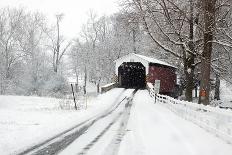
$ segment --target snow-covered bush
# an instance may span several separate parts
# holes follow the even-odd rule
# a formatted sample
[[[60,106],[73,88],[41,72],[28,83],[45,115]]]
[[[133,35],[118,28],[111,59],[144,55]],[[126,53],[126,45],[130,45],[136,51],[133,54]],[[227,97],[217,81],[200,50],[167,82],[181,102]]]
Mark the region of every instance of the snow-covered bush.
[[[74,108],[73,101],[71,99],[67,98],[68,99],[60,99],[59,103],[60,109],[65,110],[73,110]]]
[[[49,96],[57,97],[59,98],[64,96],[68,91],[68,83],[65,78],[61,75],[57,74],[54,73],[48,80],[49,81],[45,81],[42,92],[43,97],[44,96],[48,95]]]

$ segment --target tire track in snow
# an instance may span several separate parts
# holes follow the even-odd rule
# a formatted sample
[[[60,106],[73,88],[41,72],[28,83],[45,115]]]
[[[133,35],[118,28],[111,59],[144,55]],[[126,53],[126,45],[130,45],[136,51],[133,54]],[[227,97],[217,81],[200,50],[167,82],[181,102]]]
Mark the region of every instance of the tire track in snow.
[[[123,113],[121,113],[123,112],[119,113],[119,115],[110,123],[105,127],[107,128],[103,128],[105,129],[101,131],[103,132],[99,132],[101,133],[91,141],[88,145],[83,148],[82,152],[79,153],[79,155],[83,155],[86,154],[89,149],[91,149],[94,144],[108,131],[113,124],[115,124],[116,121],[120,118]]]
[[[45,155],[43,154],[50,155],[57,154],[65,148],[80,136],[90,127],[95,123],[100,120],[111,114],[114,110],[118,108],[118,106],[127,98],[125,97],[120,101],[118,103],[118,99],[124,94],[125,90],[123,92],[119,94],[114,103],[112,104],[113,106],[111,107],[102,114],[99,116],[95,116],[82,122],[71,128],[66,130],[63,132],[43,142],[33,146],[32,147],[25,150],[20,153],[17,154],[20,155],[31,154],[36,155]]]
[[[118,132],[111,142],[107,148],[109,148],[111,151],[106,152],[106,155],[109,155],[117,153],[120,145],[120,143],[122,139],[126,132],[125,128],[126,130],[127,123],[129,119],[129,115],[131,107],[132,100],[134,96],[137,91],[137,89],[133,91],[131,96],[127,98],[127,102],[126,102],[124,111],[119,113],[113,120],[113,121],[106,126],[100,133],[100,134],[93,139],[90,143],[86,145],[78,155],[84,155],[88,153],[88,152],[97,142],[110,128],[112,125],[116,123],[119,118],[123,117],[122,120],[121,124],[120,122],[120,127]]]
[[[107,148],[104,153],[104,155],[117,155],[118,153],[121,142],[123,139],[123,138],[127,131],[126,129],[130,115],[130,113],[132,105],[132,99],[134,98],[131,98],[130,101],[127,102],[125,106],[126,107],[124,112],[123,113],[122,117],[123,117],[121,122],[120,125],[120,126],[117,133],[107,147]]]

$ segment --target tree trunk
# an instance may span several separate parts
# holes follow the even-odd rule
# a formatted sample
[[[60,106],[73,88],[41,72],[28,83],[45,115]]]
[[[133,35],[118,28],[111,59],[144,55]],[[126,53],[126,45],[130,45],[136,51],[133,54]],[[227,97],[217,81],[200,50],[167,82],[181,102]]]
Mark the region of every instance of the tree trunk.
[[[87,69],[85,65],[85,69],[84,82],[84,94],[88,93],[87,92],[86,90],[87,78]]]
[[[216,74],[216,79],[215,88],[215,92],[214,99],[216,100],[220,100],[220,78],[218,74]]]
[[[197,93],[198,87],[196,85],[195,88],[195,98],[199,97],[197,95]]]
[[[75,69],[74,67],[76,78],[76,85],[75,83],[76,92],[78,92],[79,81],[79,77],[77,67],[75,64]]]
[[[135,29],[132,29],[132,33],[133,41],[133,52],[136,53],[137,52],[136,47],[136,33]]]
[[[215,14],[216,8],[215,10],[216,0],[203,0],[204,16],[204,47],[202,55],[201,68],[201,82],[200,86],[199,103],[203,103],[204,105],[208,105],[209,103],[210,82],[210,78],[211,60],[212,46],[213,34],[215,27]]]
[[[193,81],[192,83],[193,79],[192,72],[189,74],[190,73],[186,73],[186,87],[185,96],[187,101],[191,102],[192,100],[192,91],[194,87],[193,86]]]
[[[3,79],[4,81],[3,75],[0,74],[1,81],[0,82],[0,95],[3,95],[4,91],[3,84]]]
[[[185,61],[185,68],[184,66],[185,70],[186,84],[186,89],[185,94],[186,100],[190,102],[193,100],[192,95],[193,97],[192,93],[194,88],[194,71],[195,67],[193,66],[194,64],[194,57],[191,53],[191,55],[189,55],[187,59]]]
[[[101,92],[100,91],[100,83],[97,83],[97,93]]]
[[[78,89],[79,85],[78,74],[76,72],[76,85],[75,83],[76,92],[78,92],[80,90]]]
[[[58,71],[59,60],[60,52],[60,28],[59,24],[60,20],[60,16],[58,14],[56,18],[57,22],[56,20],[57,24],[56,22],[57,26],[57,39],[55,53],[54,52],[55,56],[54,71],[56,74]]]
[[[5,79],[9,79],[10,77],[10,66],[9,62],[10,58],[8,49],[8,45],[6,45],[5,50],[5,60],[6,58],[5,63]]]
[[[100,93],[100,84],[101,78],[100,78],[97,83],[97,93]]]
[[[191,0],[190,3],[190,9],[191,15],[190,13],[189,30],[189,41],[188,45],[190,50],[192,53],[187,53],[187,56],[185,53],[185,64],[185,71],[186,83],[186,87],[185,96],[187,101],[191,102],[192,100],[192,92],[194,88],[194,68],[195,70],[194,63],[194,54],[193,56],[194,50],[194,45],[193,41],[194,35],[194,30],[193,26],[194,26],[193,7],[193,1]]]

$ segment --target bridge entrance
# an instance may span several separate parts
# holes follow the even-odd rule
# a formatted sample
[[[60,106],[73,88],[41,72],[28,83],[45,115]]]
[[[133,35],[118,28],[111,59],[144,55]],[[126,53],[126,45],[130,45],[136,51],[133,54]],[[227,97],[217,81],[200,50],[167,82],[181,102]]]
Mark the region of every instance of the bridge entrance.
[[[146,70],[143,64],[139,62],[124,62],[119,66],[118,71],[119,85],[126,88],[145,88],[146,84]]]

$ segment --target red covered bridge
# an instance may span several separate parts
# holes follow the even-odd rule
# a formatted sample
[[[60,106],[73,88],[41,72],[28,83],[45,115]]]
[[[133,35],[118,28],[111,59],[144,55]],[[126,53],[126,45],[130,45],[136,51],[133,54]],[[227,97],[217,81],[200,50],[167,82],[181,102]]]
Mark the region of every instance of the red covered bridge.
[[[145,88],[146,84],[146,82],[149,82],[154,84],[155,80],[160,80],[160,93],[162,94],[173,95],[175,89],[177,77],[176,74],[176,67],[165,62],[152,58],[137,54],[132,53],[118,59],[114,62],[116,62],[115,72],[119,86],[129,88]]]

